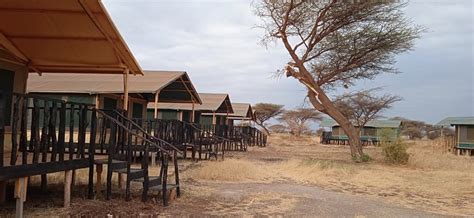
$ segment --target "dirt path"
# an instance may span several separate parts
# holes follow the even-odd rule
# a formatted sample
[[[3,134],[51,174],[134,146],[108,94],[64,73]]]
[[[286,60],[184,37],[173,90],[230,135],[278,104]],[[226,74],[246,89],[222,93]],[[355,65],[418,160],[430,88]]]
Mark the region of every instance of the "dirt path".
[[[32,183],[25,206],[27,216],[86,216],[103,217],[109,214],[120,217],[125,217],[146,215],[180,217],[239,216],[348,217],[439,217],[456,215],[473,216],[473,194],[468,188],[454,194],[441,190],[452,187],[442,185],[451,183],[450,178],[464,182],[456,184],[469,188],[471,174],[447,171],[436,171],[429,168],[419,169],[414,166],[406,167],[393,167],[380,164],[378,159],[369,164],[355,166],[348,157],[347,148],[315,145],[311,141],[306,144],[293,140],[281,141],[265,148],[250,148],[248,152],[228,152],[225,160],[199,161],[184,160],[180,161],[182,196],[172,201],[169,207],[164,208],[158,192],[150,193],[150,199],[145,203],[140,201],[141,185],[132,185],[132,201],[124,201],[123,192],[114,187],[112,200],[106,201],[102,192],[95,200],[87,200],[87,171],[81,172],[79,181],[74,189],[71,208],[62,208],[62,174],[47,178],[52,183],[46,194],[40,192],[38,180]],[[0,217],[14,215],[15,208],[14,201],[0,207]],[[454,160],[457,167],[460,163],[470,170],[471,159]],[[377,157],[376,148],[366,148],[372,157]],[[159,168],[149,168],[156,174]]]
[[[190,196],[186,196],[174,202],[172,206],[164,211],[165,215],[176,216],[188,216],[192,215],[205,216],[221,216],[226,215],[245,216],[249,215],[266,216],[291,216],[348,217],[442,217],[444,216],[396,206],[370,198],[341,193],[326,191],[319,188],[301,185],[284,183],[272,183],[268,184],[256,183],[201,183],[190,189],[206,189],[206,194],[199,196],[199,194]]]

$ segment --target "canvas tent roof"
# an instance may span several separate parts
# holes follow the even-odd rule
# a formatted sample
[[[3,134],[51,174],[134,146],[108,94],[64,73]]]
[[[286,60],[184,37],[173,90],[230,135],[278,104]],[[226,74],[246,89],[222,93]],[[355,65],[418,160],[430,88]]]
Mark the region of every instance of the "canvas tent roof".
[[[45,1],[31,0],[1,0],[0,5],[0,49],[6,51],[12,55],[17,63],[27,65],[32,72],[73,73],[124,73],[127,68],[131,74],[142,74],[142,70],[115,26],[100,0],[49,0]]]
[[[401,126],[401,121],[399,120],[372,120],[374,121],[370,121],[364,126],[366,127],[385,128],[397,128]],[[322,120],[320,124],[321,127],[330,127],[339,126],[337,122],[335,120],[328,118],[326,118]]]
[[[232,103],[232,107],[234,112],[230,114],[229,115],[227,118],[228,119],[241,120],[249,120],[253,119],[253,111],[251,105],[247,103]],[[227,115],[226,113],[217,113],[217,115]],[[203,115],[212,115],[212,113],[203,113]]]
[[[87,76],[72,73],[74,74],[44,74],[40,76],[36,74],[30,74],[27,85],[27,93],[84,93],[88,94],[107,93],[124,93],[122,75],[108,74],[92,74]],[[193,99],[195,103],[201,103],[200,98],[189,78],[186,72],[182,71],[144,71],[144,75],[130,76],[128,79],[128,89],[129,93],[148,94],[150,100],[154,99],[154,93],[160,90],[159,98],[159,102],[179,102],[192,103]]]
[[[443,119],[443,120],[436,124],[436,126],[443,126],[460,125],[474,125],[474,117],[450,117]]]
[[[204,93],[199,93],[202,103],[201,105],[195,105],[194,111],[200,111],[204,113],[208,112],[225,113],[233,113],[233,109],[231,104],[230,99],[228,94]],[[187,103],[161,103],[157,105],[159,109],[183,110],[192,110],[192,104]],[[154,108],[154,103],[149,103],[147,108]]]

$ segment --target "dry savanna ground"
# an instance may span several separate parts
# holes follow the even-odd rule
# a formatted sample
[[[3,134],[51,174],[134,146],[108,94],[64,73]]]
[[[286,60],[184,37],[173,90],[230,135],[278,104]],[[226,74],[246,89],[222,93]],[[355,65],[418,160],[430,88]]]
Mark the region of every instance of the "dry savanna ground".
[[[474,216],[474,158],[442,153],[438,141],[423,141],[409,142],[410,159],[408,164],[403,166],[385,164],[379,147],[367,147],[365,151],[374,159],[370,163],[355,164],[351,161],[348,148],[344,146],[322,145],[318,143],[317,138],[305,137],[296,138],[285,135],[277,135],[269,137],[269,146],[262,148],[253,147],[247,152],[230,152],[224,161],[181,161],[182,197],[172,201],[169,207],[163,208],[159,199],[154,198],[146,203],[140,203],[140,186],[133,186],[134,199],[128,203],[124,201],[120,191],[115,186],[113,200],[105,201],[100,193],[96,200],[86,200],[86,171],[79,172],[71,208],[62,208],[61,188],[62,174],[49,175],[50,182],[58,185],[50,187],[49,195],[42,195],[34,188],[38,181],[37,177],[32,179],[33,188],[26,204],[26,214],[43,216],[60,215],[103,215],[110,214],[124,216],[147,214],[177,216],[202,215],[228,215],[243,216],[247,215],[346,216],[422,216],[457,215]],[[0,212],[4,214],[13,214],[15,204],[7,204]]]

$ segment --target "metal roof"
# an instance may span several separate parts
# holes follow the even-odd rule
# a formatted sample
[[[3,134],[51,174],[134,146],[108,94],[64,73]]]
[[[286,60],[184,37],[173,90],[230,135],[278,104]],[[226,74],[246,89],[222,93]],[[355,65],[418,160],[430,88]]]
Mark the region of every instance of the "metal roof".
[[[373,121],[369,121],[365,126],[366,127],[385,128],[397,128],[401,126],[401,121],[399,120],[371,120]],[[321,121],[320,126],[323,127],[330,127],[339,126],[339,124],[334,120],[329,118],[325,118]]]
[[[123,76],[115,74],[92,74],[85,76],[82,74],[73,73],[69,74],[47,74],[39,75],[31,73],[27,81],[27,93],[81,93],[90,94],[113,93],[123,93]],[[182,71],[144,71],[144,75],[129,76],[128,87],[129,93],[147,94],[153,94],[160,90],[159,101],[164,102],[183,102],[190,103],[194,100],[195,104],[201,102],[199,95],[192,84],[186,72]]]
[[[1,0],[0,5],[0,48],[7,51],[15,58],[17,63],[28,66],[31,72],[46,73],[115,73],[123,74],[127,67],[131,74],[142,74],[141,68],[115,26],[100,0],[50,0],[46,1],[30,0]]]
[[[444,126],[461,125],[474,125],[474,117],[450,117],[443,119],[443,120],[436,124],[436,126]]]

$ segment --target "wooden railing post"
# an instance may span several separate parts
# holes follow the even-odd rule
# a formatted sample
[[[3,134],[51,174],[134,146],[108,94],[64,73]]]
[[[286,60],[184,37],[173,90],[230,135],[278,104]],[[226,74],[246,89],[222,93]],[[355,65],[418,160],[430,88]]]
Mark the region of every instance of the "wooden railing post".
[[[66,124],[66,103],[62,101],[59,116],[59,133],[58,137],[59,157],[59,161],[64,161],[65,145]]]
[[[4,111],[5,105],[0,105],[0,159],[1,157],[0,163],[0,167],[4,167],[4,158],[5,160],[4,153],[4,136],[5,132],[4,129],[5,123],[3,113],[4,115],[5,109]],[[6,194],[6,182],[4,181],[0,181],[0,204],[2,204],[5,202]],[[5,102],[6,97],[4,93],[0,90],[0,103]]]
[[[28,102],[28,98],[24,97],[23,100],[22,110],[21,117],[21,124],[20,143],[20,149],[22,152],[22,164],[27,164],[28,161],[27,156],[28,152],[27,151],[27,120],[28,116],[27,112]]]
[[[93,200],[94,194],[93,184],[94,166],[95,146],[97,127],[97,118],[96,109],[92,109],[91,112],[91,117],[90,138],[88,151],[89,157],[89,171],[88,192],[88,198]]]

